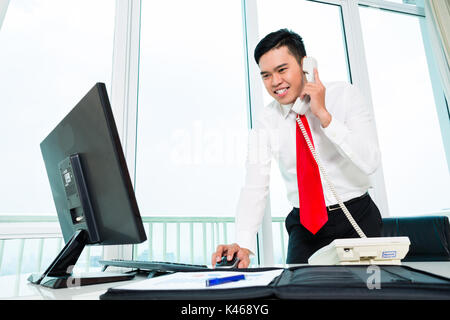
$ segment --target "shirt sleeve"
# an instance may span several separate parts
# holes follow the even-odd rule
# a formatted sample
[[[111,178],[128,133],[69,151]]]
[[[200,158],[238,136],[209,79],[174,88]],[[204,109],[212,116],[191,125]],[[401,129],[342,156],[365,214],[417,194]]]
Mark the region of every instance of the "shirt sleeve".
[[[345,108],[344,117],[335,116],[331,111],[332,119],[329,125],[323,129],[325,134],[336,146],[340,154],[348,159],[367,175],[371,174],[378,168],[380,161],[380,153],[376,133],[375,124],[367,103],[365,99],[355,86],[349,85],[343,92],[342,104],[339,108]]]
[[[236,212],[235,227],[236,243],[241,247],[249,249],[254,255],[256,251],[256,234],[262,222],[266,207],[269,192],[271,159],[271,154],[270,133],[266,125],[259,119],[255,124],[254,128],[250,130],[248,137],[248,146],[246,162],[246,173],[244,185],[240,193]]]

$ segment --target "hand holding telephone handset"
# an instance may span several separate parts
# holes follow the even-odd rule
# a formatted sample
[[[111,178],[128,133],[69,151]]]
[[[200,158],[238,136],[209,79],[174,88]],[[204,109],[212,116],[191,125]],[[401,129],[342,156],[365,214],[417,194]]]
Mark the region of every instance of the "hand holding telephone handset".
[[[314,69],[316,68],[317,70],[317,61],[312,57],[305,57],[303,60],[303,71],[306,77],[307,82],[315,82],[314,73]],[[292,107],[293,111],[298,114],[303,115],[305,114],[310,106],[310,98],[307,94],[302,101],[299,96]]]
[[[329,188],[340,206],[340,207],[355,230],[361,238],[366,238],[366,236],[357,224],[335,190],[334,186],[329,179],[326,172],[322,166],[319,158],[310,140],[302,122],[300,116],[305,114],[310,106],[310,97],[306,95],[302,101],[299,96],[292,107],[292,109],[297,115],[297,122],[303,135],[312,154]],[[314,73],[314,69],[317,69],[317,62],[314,58],[310,57],[305,57],[303,60],[303,71],[306,77],[307,82],[315,82]]]

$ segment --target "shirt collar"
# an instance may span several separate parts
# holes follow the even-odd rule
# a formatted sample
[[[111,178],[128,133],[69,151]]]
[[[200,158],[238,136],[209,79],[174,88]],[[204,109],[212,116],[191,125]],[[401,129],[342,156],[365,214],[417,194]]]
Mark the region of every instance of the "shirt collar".
[[[277,103],[279,107],[279,109],[284,118],[286,118],[292,108],[293,104],[294,103],[290,104],[284,105],[277,102]]]

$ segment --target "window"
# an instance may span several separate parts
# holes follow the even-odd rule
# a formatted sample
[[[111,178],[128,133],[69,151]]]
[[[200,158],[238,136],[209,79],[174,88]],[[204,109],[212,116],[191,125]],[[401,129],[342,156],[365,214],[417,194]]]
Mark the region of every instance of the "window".
[[[115,6],[113,1],[107,0],[90,1],[86,0],[69,1],[47,0],[15,0],[10,2],[0,34],[0,73],[3,75],[0,80],[0,95],[2,99],[2,117],[0,117],[0,148],[3,152],[0,161],[0,191],[2,198],[0,213],[9,214],[54,214],[55,210],[45,169],[39,147],[40,143],[53,128],[96,82],[105,82],[109,88],[111,73]]]
[[[239,190],[244,176],[243,169],[246,145],[241,138],[247,136],[245,76],[240,2],[212,2],[207,0],[195,2],[175,1],[177,10],[172,10],[175,2],[142,2],[142,12],[138,131],[137,136],[136,191],[142,215],[221,216],[233,216]]]
[[[220,2],[204,0],[194,2],[178,1],[156,2],[142,2],[139,82],[139,94],[135,190],[141,213],[145,216],[212,217],[234,217],[237,201],[244,177],[244,168],[247,144],[247,111],[241,6],[240,1]],[[162,245],[154,245],[155,252],[150,252],[154,260],[165,258],[171,260],[175,257],[175,225],[169,224],[166,229],[159,227],[150,231],[158,239],[160,234],[169,234],[166,257],[161,251]],[[183,246],[189,244],[189,228],[182,226],[180,230],[182,236],[180,261],[190,261],[189,252]],[[193,232],[197,236],[195,243],[202,243],[201,225],[196,225]],[[203,254],[202,249],[195,248],[194,262],[202,262],[197,255]],[[208,241],[208,256],[215,248],[215,244]],[[233,228],[228,228],[229,238],[234,236]],[[138,256],[146,255],[144,249]]]
[[[0,205],[0,215],[55,215],[55,209],[39,144],[56,125],[75,105],[96,82],[103,82],[110,88],[115,10],[115,2],[110,0],[79,0],[75,1],[43,0],[16,0],[10,1],[0,32],[0,94],[2,101],[0,124],[0,148],[2,155],[0,162],[0,192],[2,201]],[[24,290],[19,283],[25,284],[24,273],[44,271],[54,259],[64,245],[63,240],[58,238],[38,239],[18,239],[10,240],[0,240],[0,276],[7,281],[10,292],[6,292],[7,297]],[[37,229],[42,230],[46,229],[59,230],[58,223],[39,222],[39,227],[31,223],[11,223],[0,226],[9,231],[16,230],[18,234]],[[88,247],[76,267],[86,270],[102,256],[102,247]]]
[[[360,7],[360,13],[375,115],[381,152],[390,216],[418,215],[439,213],[450,208],[450,180],[436,108],[420,25],[422,17],[378,10],[372,8]]]

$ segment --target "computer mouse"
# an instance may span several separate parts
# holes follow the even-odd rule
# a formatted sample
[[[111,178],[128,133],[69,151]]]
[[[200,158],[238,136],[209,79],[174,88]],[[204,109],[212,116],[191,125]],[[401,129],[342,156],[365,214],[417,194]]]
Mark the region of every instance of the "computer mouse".
[[[221,261],[216,263],[215,268],[221,268],[226,269],[237,268],[237,267],[239,260],[235,254],[232,259],[229,261],[227,260],[227,256],[223,256],[221,260]]]

